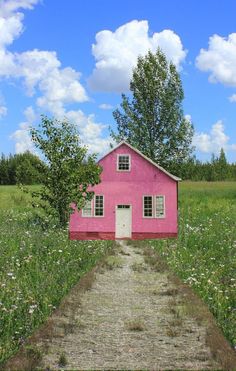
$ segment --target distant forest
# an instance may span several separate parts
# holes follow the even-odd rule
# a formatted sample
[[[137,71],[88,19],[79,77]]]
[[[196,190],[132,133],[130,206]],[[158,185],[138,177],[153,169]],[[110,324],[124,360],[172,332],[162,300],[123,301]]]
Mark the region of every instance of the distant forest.
[[[44,162],[40,160],[37,156],[27,151],[26,153],[6,156],[2,154],[0,161],[0,185],[14,185],[18,183],[27,184],[27,185],[34,184],[40,184],[44,173],[45,166],[46,166]]]
[[[187,161],[182,163],[172,162],[171,166],[167,170],[184,180],[203,181],[213,181],[236,180],[236,163],[228,163],[223,149],[221,149],[219,157],[212,155],[211,161],[207,162],[202,162],[193,157]],[[41,180],[44,175],[44,170],[47,165],[35,155],[29,152],[24,152],[26,153],[6,156],[2,154],[0,160],[0,185],[13,185],[18,183],[25,184],[40,184]]]
[[[204,181],[217,181],[232,180],[236,180],[236,162],[232,163],[228,163],[223,148],[220,151],[219,157],[212,154],[211,160],[207,162],[203,162],[193,157],[187,161],[180,164],[174,162],[169,170],[169,171],[178,176],[183,180]]]

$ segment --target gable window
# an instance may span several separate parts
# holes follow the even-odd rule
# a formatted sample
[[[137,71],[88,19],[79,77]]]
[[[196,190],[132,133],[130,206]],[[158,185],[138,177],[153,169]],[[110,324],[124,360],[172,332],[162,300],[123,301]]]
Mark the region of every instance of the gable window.
[[[119,154],[118,157],[117,170],[122,171],[130,171],[130,155],[127,155]]]
[[[157,196],[156,197],[156,218],[164,218],[165,216],[165,197],[163,195],[159,195]]]
[[[82,216],[85,217],[91,217],[92,215],[92,200],[88,201],[86,201],[85,205],[82,210]]]
[[[100,217],[104,216],[104,196],[102,195],[96,195],[95,198],[95,202],[94,215],[96,216],[100,216]]]
[[[143,196],[143,216],[148,218],[152,218],[153,216],[153,197],[151,196]]]

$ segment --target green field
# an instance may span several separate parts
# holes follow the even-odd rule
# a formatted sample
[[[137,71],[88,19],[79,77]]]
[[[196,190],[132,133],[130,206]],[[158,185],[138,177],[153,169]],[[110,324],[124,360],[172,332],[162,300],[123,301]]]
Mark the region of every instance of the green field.
[[[44,231],[33,217],[29,202],[29,196],[22,193],[14,186],[0,186],[0,192],[0,363],[7,359],[32,332],[36,328],[42,323],[59,303],[72,286],[76,284],[81,276],[93,266],[109,248],[113,246],[112,242],[97,241],[90,242],[68,241],[68,230],[59,230],[55,227]]]
[[[68,230],[59,230],[55,227],[49,230],[43,229],[32,216],[28,195],[23,194],[14,186],[0,186],[0,193],[0,363],[13,354],[28,335],[44,321],[65,295],[84,273],[90,269],[113,244],[107,241],[88,242],[68,241]],[[236,182],[208,183],[182,182],[180,186],[179,208],[180,218],[179,239],[150,241],[151,245],[161,253],[175,272],[187,283],[193,287],[210,307],[225,335],[234,347],[236,343],[236,191]]]
[[[174,271],[199,294],[208,305],[225,335],[232,345],[236,347],[236,182],[218,182],[213,183],[199,182],[184,182],[180,184],[179,205],[179,236],[177,240],[166,240],[150,241],[150,244],[160,252]]]

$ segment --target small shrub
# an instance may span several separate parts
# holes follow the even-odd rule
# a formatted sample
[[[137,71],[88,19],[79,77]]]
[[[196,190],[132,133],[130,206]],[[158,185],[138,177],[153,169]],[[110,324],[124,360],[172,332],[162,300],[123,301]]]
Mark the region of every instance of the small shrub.
[[[112,256],[108,256],[105,260],[104,265],[103,263],[104,267],[105,267],[111,270],[115,268],[119,268],[122,267],[123,263],[122,257],[121,259],[119,256],[115,256],[111,255]]]
[[[172,288],[168,289],[159,293],[161,294],[159,295],[164,296],[176,296],[178,293],[178,289],[176,288]]]
[[[177,337],[179,334],[179,330],[172,326],[170,326],[168,327],[166,332],[167,336],[172,337]]]
[[[128,321],[126,324],[126,326],[129,331],[133,331],[140,332],[145,330],[145,326],[142,320],[138,319],[133,319],[135,320]]]
[[[146,271],[147,269],[147,268],[143,263],[139,263],[135,262],[136,263],[133,263],[131,267],[133,270],[134,271],[139,272]]]
[[[67,358],[65,354],[66,353],[62,353],[59,358],[59,359],[58,363],[59,367],[63,367],[67,365],[68,363]]]
[[[118,252],[121,252],[119,253],[126,256],[130,256],[130,253],[125,251],[122,249]]]

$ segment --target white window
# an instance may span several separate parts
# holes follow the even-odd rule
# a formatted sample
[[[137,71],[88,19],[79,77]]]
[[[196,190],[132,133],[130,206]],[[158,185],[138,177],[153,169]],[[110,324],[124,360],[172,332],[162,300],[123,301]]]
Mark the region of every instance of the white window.
[[[92,215],[92,200],[88,201],[86,201],[84,208],[82,210],[82,217],[91,217]]]
[[[94,215],[100,217],[104,216],[104,196],[102,195],[96,195],[95,198],[95,202]]]
[[[120,171],[130,171],[130,155],[120,154],[118,156],[117,166],[117,170]]]
[[[146,196],[143,196],[143,217],[148,218],[152,218],[153,216],[153,196],[149,196],[150,195]]]
[[[157,196],[156,197],[156,218],[164,218],[165,216],[165,197],[163,195],[159,195]]]

